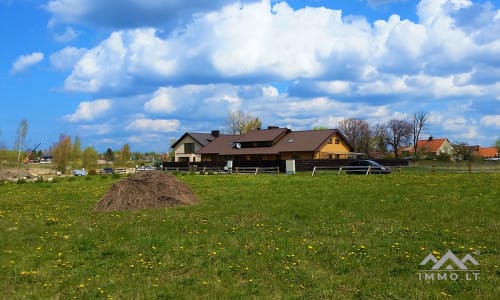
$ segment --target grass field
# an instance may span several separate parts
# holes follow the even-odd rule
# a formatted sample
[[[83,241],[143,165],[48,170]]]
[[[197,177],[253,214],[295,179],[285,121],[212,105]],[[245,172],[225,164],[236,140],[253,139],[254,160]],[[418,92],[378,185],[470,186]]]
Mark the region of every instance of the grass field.
[[[117,178],[97,177],[62,179],[54,183],[0,184],[0,286],[2,299],[244,299],[445,299],[498,299],[500,288],[499,218],[500,214],[500,173],[468,173],[464,174],[404,172],[385,176],[338,176],[334,173],[320,173],[312,178],[310,173],[294,175],[182,176],[178,178],[191,186],[200,200],[200,204],[190,207],[107,213],[94,211],[93,206]],[[450,249],[460,258],[469,253],[479,262],[480,275],[478,280],[419,280],[420,262],[431,252],[440,257]]]

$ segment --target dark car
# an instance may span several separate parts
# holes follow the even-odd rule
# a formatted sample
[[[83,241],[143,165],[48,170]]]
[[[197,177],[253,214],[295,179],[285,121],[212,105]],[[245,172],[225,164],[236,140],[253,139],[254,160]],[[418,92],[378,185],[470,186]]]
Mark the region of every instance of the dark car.
[[[105,168],[101,170],[100,173],[101,174],[114,174],[114,170],[111,168]]]
[[[357,160],[352,162],[347,166],[343,168],[345,169],[347,174],[366,174],[370,173],[375,174],[387,174],[391,173],[391,169],[371,160]]]

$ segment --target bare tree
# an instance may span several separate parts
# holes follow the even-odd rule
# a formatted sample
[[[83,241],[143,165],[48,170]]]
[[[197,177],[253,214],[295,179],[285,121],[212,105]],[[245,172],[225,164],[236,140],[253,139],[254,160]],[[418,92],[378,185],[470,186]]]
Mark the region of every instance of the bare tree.
[[[424,128],[426,127],[428,119],[428,113],[424,111],[420,111],[413,114],[413,147],[415,156],[418,160],[419,154],[417,150],[417,144],[421,133]]]
[[[230,133],[235,134],[233,135],[239,134],[243,134],[251,130],[257,129],[261,127],[261,122],[258,117],[254,117],[250,115],[238,110],[239,111],[231,111],[228,115],[226,122]]]
[[[21,148],[24,142],[28,129],[28,123],[26,119],[22,119],[18,127],[16,132],[16,136],[14,148],[17,150],[18,154],[17,158],[18,166],[19,168],[20,166],[20,162]]]
[[[409,141],[411,139],[412,131],[412,125],[410,122],[403,120],[393,119],[383,126],[381,131],[381,135],[383,139],[386,144],[391,146],[395,157],[399,157],[398,148]]]
[[[367,122],[363,120],[354,118],[349,118],[343,120],[339,122],[339,128],[346,136],[354,147],[354,151],[357,152],[368,153],[371,145],[374,140],[374,135],[372,130]]]

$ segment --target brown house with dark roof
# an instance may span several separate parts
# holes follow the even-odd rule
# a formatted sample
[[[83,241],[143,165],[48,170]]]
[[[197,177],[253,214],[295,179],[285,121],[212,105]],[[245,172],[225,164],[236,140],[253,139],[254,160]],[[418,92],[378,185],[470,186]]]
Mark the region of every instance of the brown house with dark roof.
[[[345,136],[339,131],[335,129],[325,130],[292,131],[286,128],[270,127],[268,129],[262,130],[253,130],[241,135],[221,135],[196,153],[201,155],[202,161],[250,160],[276,160],[299,159],[345,159],[354,156],[353,147]]]

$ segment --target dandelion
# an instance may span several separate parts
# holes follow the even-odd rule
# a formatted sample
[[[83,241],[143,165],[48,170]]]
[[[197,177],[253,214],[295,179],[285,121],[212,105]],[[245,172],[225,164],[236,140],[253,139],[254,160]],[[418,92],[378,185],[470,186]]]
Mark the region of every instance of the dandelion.
[[[313,246],[312,245],[308,245],[308,249],[313,249]]]

